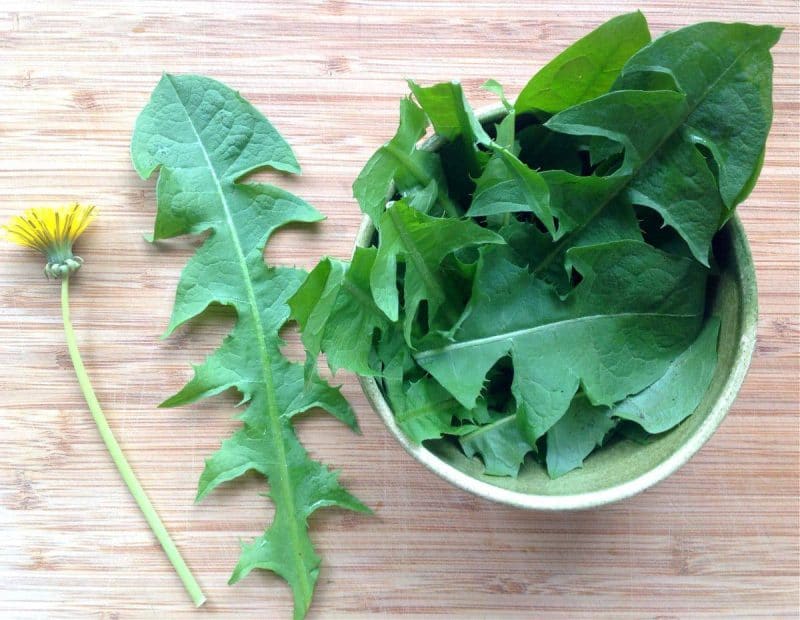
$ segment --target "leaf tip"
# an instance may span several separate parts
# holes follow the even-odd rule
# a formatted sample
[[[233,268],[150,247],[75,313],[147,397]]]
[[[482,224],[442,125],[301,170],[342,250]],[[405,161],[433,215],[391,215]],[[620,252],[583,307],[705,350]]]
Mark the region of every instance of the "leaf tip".
[[[166,399],[157,405],[157,409],[162,409],[173,408],[176,404],[176,394]]]
[[[368,506],[359,502],[360,506],[356,509],[356,511],[369,516],[375,516],[375,513],[376,514],[374,510]]]

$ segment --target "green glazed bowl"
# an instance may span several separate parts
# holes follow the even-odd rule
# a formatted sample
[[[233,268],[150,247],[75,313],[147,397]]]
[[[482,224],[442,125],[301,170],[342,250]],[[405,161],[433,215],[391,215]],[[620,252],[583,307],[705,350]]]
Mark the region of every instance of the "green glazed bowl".
[[[423,446],[415,443],[398,427],[393,413],[376,380],[371,377],[358,377],[364,393],[389,430],[408,453],[431,470],[455,486],[490,500],[526,509],[553,510],[585,509],[617,501],[641,492],[664,479],[686,463],[709,439],[730,409],[747,372],[755,345],[758,309],[755,271],[746,235],[739,219],[735,215],[716,236],[714,247],[720,271],[711,302],[711,312],[721,319],[718,363],[711,385],[695,412],[677,427],[644,446],[629,440],[621,440],[599,449],[587,458],[582,467],[552,481],[539,463],[525,462],[517,479],[484,475],[481,461],[466,457],[455,445],[446,441],[427,441]],[[364,217],[356,241],[356,246],[369,246],[374,238],[375,230],[369,218]],[[498,120],[504,113],[502,109],[493,108],[478,115],[483,124]],[[435,151],[443,142],[435,135],[422,147]]]

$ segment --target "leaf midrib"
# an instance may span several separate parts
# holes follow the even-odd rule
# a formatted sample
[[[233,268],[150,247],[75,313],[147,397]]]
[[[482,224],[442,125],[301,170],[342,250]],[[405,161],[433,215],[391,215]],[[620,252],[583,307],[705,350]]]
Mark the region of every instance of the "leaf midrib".
[[[406,409],[396,415],[397,422],[408,422],[416,418],[431,414],[446,413],[452,411],[453,413],[461,408],[460,403],[449,397],[442,399],[431,401],[418,407]]]
[[[254,323],[261,361],[262,375],[266,390],[267,400],[267,410],[271,433],[274,438],[278,465],[280,469],[279,484],[283,493],[289,515],[287,519],[294,549],[298,550],[302,548],[296,521],[296,509],[292,495],[285,447],[283,443],[282,428],[277,404],[269,354],[254,289],[239,236],[233,220],[231,212],[216,170],[212,163],[207,150],[188,111],[175,86],[172,76],[166,76],[184,112],[211,174],[222,205],[225,217],[237,256],[247,294],[250,312]],[[300,556],[292,554],[296,567],[296,572],[300,577],[300,586],[302,590],[303,600],[307,600],[311,593],[304,565],[296,559]]]
[[[383,315],[379,308],[376,305],[372,297],[362,289],[351,281],[345,276],[342,281],[342,287],[349,293],[350,293],[363,309],[367,311],[377,319],[381,319]]]
[[[410,155],[390,141],[382,147],[383,151],[392,157],[396,162],[407,170],[422,187],[425,187],[436,180],[433,175],[428,173],[424,168],[414,161]],[[459,217],[458,209],[446,193],[438,190],[442,189],[437,187],[437,195],[436,200],[450,217],[457,218]]]
[[[596,319],[646,317],[673,318],[691,318],[697,315],[688,313],[627,312],[622,313],[587,315],[544,324],[473,339],[456,342],[433,349],[422,351],[414,356],[417,362],[462,349],[483,346],[506,340],[511,341],[519,337]]]
[[[425,186],[435,179],[405,152],[390,141],[381,148],[398,163],[405,167],[420,184],[420,185]]]
[[[755,44],[752,44],[735,57],[733,61],[709,85],[696,100],[693,106],[687,105],[686,113],[675,126],[651,151],[646,158],[641,159],[637,168],[632,172],[627,180],[592,212],[588,219],[583,223],[565,235],[555,246],[538,264],[532,271],[532,275],[537,275],[547,268],[554,258],[560,254],[566,244],[585,228],[591,222],[628,187],[647,162],[685,125],[688,119],[692,114],[708,96],[716,86],[737,64],[741,58],[755,48]],[[662,66],[666,73],[674,78],[673,73]]]
[[[501,146],[500,151],[504,164],[513,177],[520,188],[527,201],[530,205],[536,205],[542,212],[542,214],[548,216],[548,221],[545,221],[540,217],[544,225],[551,234],[555,232],[553,222],[552,213],[551,215],[549,204],[542,205],[536,197],[530,187],[528,182],[514,164],[511,158],[515,156],[507,149]]]
[[[431,273],[425,261],[405,227],[405,222],[399,218],[396,208],[391,208],[386,211],[391,219],[400,241],[405,250],[404,255],[409,258],[417,269],[428,291],[436,289],[435,292],[438,296],[440,301],[445,299],[444,288],[441,282],[435,274]]]
[[[516,419],[517,415],[516,413],[512,413],[487,424],[481,426],[476,430],[461,437],[461,442],[466,442],[485,434]]]

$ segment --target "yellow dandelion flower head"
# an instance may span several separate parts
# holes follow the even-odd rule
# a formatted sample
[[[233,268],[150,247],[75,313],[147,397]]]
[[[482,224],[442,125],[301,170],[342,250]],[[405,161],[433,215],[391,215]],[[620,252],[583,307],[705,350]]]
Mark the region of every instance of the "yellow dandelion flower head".
[[[78,270],[83,262],[81,258],[73,255],[72,250],[73,244],[95,217],[95,206],[75,203],[71,205],[56,207],[38,207],[27,209],[24,214],[12,217],[8,224],[2,227],[8,240],[19,245],[32,248],[42,253],[47,259],[45,274],[49,277],[63,278]]]

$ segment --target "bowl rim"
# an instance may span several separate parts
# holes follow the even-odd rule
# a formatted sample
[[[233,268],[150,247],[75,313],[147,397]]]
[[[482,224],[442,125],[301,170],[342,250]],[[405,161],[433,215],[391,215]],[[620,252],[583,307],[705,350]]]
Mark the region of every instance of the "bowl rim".
[[[390,407],[373,376],[357,376],[366,397],[394,437],[413,458],[456,487],[486,499],[524,509],[550,511],[587,509],[615,502],[635,495],[663,480],[683,466],[709,440],[729,411],[746,376],[755,349],[758,311],[757,285],[751,251],[744,228],[738,216],[735,212],[726,225],[731,226],[732,238],[738,241],[738,281],[741,287],[740,325],[742,330],[731,370],[713,407],[696,431],[672,454],[653,468],[631,480],[602,489],[580,493],[559,495],[529,494],[502,488],[472,477],[446,462],[422,445],[414,443],[400,428]],[[362,218],[354,246],[366,247],[370,242],[375,230],[369,215]],[[481,123],[490,122],[505,113],[503,106],[491,106],[475,113]],[[421,149],[434,150],[444,141],[435,135],[423,142]],[[392,185],[389,196],[395,193]]]

